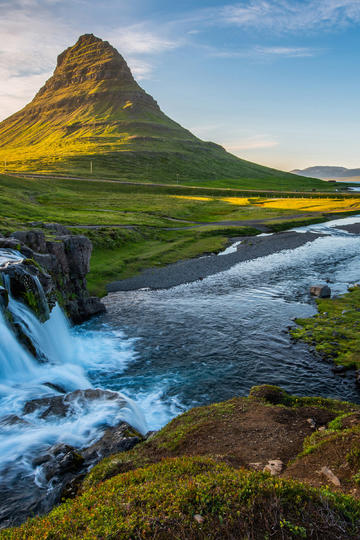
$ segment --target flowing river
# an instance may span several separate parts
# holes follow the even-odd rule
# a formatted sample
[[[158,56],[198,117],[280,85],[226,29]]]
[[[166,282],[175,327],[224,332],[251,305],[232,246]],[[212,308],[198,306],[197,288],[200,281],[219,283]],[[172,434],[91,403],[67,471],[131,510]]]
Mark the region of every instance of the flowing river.
[[[298,232],[313,230],[325,235],[294,250],[287,250],[233,266],[228,270],[199,281],[165,290],[142,290],[112,293],[105,299],[108,312],[103,316],[71,329],[60,309],[56,306],[46,324],[41,324],[30,311],[14,299],[10,299],[10,311],[30,336],[43,362],[36,362],[16,340],[4,320],[0,317],[0,411],[0,482],[1,486],[0,509],[4,506],[4,520],[7,515],[8,501],[20,499],[25,485],[42,494],[50,489],[34,463],[34,457],[45,448],[59,442],[83,448],[100,437],[106,426],[113,426],[123,418],[142,432],[161,428],[171,418],[190,407],[228,399],[237,395],[246,395],[253,385],[266,383],[280,385],[289,392],[301,395],[320,395],[360,403],[360,395],[353,372],[335,376],[329,364],[313,353],[306,344],[291,342],[288,331],[294,317],[306,317],[316,313],[315,304],[309,295],[309,287],[327,279],[334,295],[344,293],[349,285],[360,281],[360,236],[335,228],[340,225],[360,221],[360,216],[304,228]],[[39,411],[26,412],[24,407],[30,399],[59,394],[59,388],[69,392],[79,389],[102,388],[120,392],[125,405],[120,409],[111,401],[80,404],[70,416],[44,418]]]

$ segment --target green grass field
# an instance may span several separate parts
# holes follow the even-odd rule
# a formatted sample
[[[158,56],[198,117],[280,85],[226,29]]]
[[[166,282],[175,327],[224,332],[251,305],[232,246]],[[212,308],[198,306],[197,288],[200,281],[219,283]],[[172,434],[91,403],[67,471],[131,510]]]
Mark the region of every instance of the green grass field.
[[[254,220],[267,224],[270,230],[288,228],[300,222],[317,221],[324,219],[323,212],[314,216],[302,211],[279,208],[264,208],[256,204],[277,193],[241,192],[229,189],[194,188],[179,185],[171,186],[142,185],[116,182],[38,178],[24,178],[0,175],[0,233],[5,234],[28,226],[34,222],[55,222],[73,227],[74,232],[88,235],[93,242],[94,248],[88,282],[91,293],[104,294],[106,283],[133,275],[148,267],[167,264],[182,259],[220,250],[225,247],[230,237],[257,234],[256,223],[250,223]],[[220,199],[228,197],[241,197],[250,196],[249,204],[241,206]],[[219,222],[237,222],[233,226],[223,225]],[[320,193],[311,193],[312,198],[321,197]],[[190,197],[204,197],[210,200],[197,200]],[[346,200],[348,195],[335,195]],[[283,196],[294,196],[299,194],[283,194]]]

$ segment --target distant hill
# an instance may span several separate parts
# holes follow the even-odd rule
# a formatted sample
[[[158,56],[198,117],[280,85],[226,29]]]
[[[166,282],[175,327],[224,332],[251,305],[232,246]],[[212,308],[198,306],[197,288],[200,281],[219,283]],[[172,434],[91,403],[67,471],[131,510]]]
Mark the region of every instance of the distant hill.
[[[242,160],[227,152],[220,145],[202,141],[163,113],[155,100],[137,84],[125,60],[109,43],[89,34],[82,35],[75,45],[67,49],[59,56],[54,74],[39,91],[31,102],[21,110],[0,123],[0,166],[6,162],[6,170],[81,175],[109,176],[129,180],[167,182],[215,183],[219,181],[233,180],[232,187],[241,179],[257,180],[248,184],[275,188],[279,186],[312,188],[317,182]]]
[[[302,170],[298,169],[291,171],[294,174],[301,175],[307,177],[322,179],[335,179],[333,180],[342,179],[344,180],[349,179],[360,178],[360,168],[354,169],[348,169],[344,167],[320,166],[314,166]]]

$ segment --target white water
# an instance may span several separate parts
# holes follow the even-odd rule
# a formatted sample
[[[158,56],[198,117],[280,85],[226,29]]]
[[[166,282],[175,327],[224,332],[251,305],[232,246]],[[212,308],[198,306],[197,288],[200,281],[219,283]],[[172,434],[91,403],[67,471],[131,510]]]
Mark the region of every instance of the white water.
[[[131,399],[119,393],[119,400],[110,400],[102,399],[85,402],[73,403],[70,411],[65,417],[51,416],[40,418],[42,410],[36,410],[30,414],[24,414],[24,404],[32,399],[61,394],[47,385],[56,385],[69,392],[79,389],[93,388],[90,376],[91,369],[99,373],[113,369],[120,373],[134,357],[132,347],[133,341],[124,340],[124,336],[113,333],[103,335],[98,332],[91,332],[87,335],[73,334],[64,315],[58,305],[53,309],[48,320],[43,325],[26,306],[10,297],[8,308],[16,322],[20,323],[22,328],[35,346],[38,359],[34,358],[18,341],[0,310],[0,426],[0,481],[2,467],[14,465],[14,477],[23,469],[23,474],[35,476],[36,472],[31,464],[33,459],[39,452],[58,442],[66,443],[79,448],[89,446],[103,434],[105,428],[116,425],[123,419],[143,433],[147,433],[148,427],[144,416],[138,405]],[[22,421],[13,423],[8,421],[9,417],[18,417]],[[9,482],[9,467],[5,473]]]

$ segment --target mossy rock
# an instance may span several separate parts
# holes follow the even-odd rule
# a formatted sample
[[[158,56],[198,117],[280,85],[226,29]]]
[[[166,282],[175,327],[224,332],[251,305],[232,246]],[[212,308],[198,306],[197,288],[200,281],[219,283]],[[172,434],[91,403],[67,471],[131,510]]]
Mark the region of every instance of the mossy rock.
[[[277,386],[269,385],[253,386],[249,392],[249,397],[254,399],[261,400],[274,405],[291,405],[291,396],[288,394],[281,388]]]

